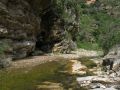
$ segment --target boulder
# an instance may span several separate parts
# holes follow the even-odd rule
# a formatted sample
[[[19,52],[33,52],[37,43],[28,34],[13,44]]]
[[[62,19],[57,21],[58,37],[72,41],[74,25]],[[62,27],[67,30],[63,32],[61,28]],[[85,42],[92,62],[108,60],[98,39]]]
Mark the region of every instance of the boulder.
[[[0,3],[0,40],[3,44],[6,39],[7,39],[11,42],[9,44],[7,41],[7,46],[11,47],[11,51],[8,53],[13,56],[14,60],[15,59],[23,58],[27,56],[34,50],[36,42],[35,39],[37,31],[41,32],[40,31],[40,18],[36,15],[34,14],[33,10],[30,5],[26,0],[1,0]],[[8,52],[8,50],[4,51],[7,52]],[[0,48],[2,48],[1,46]],[[5,54],[6,56],[6,53]]]
[[[12,62],[12,57],[8,56],[2,56],[4,57],[0,57],[0,68],[6,68],[11,66]]]
[[[13,46],[12,44],[13,48],[13,59],[19,59],[24,58],[28,55],[34,51],[35,47],[35,42],[33,41],[20,41],[22,42],[18,41],[20,42],[13,42]]]

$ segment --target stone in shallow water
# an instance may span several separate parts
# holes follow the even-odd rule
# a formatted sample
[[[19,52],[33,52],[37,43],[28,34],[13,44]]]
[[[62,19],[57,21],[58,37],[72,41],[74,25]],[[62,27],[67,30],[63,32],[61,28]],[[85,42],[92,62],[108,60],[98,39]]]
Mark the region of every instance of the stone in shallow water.
[[[95,84],[94,82],[92,86],[91,84],[91,89],[89,90],[120,90],[116,88],[114,87],[116,86],[110,86],[108,87],[102,84],[98,83]]]
[[[89,76],[85,77],[79,77],[77,78],[77,82],[82,86],[86,86],[84,87],[92,85],[91,88],[99,87],[102,88],[107,88],[101,83],[110,83],[114,82],[114,81],[107,77],[104,77],[100,76],[102,77],[98,76]],[[99,83],[97,85],[92,83]]]
[[[101,88],[105,89],[107,87],[99,83],[93,83],[90,85],[91,89]]]

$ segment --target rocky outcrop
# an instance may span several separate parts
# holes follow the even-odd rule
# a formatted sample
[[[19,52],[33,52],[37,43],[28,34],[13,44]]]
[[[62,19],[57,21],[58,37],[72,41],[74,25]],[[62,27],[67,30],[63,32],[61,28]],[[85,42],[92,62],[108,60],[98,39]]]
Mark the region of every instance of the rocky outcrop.
[[[3,53],[3,54],[12,56],[13,59],[18,59],[23,58],[27,56],[32,54],[37,49],[43,52],[51,52],[68,53],[72,50],[76,48],[76,44],[74,43],[75,39],[75,34],[79,29],[78,20],[78,14],[75,8],[76,7],[73,7],[68,3],[63,7],[60,9],[57,3],[59,1],[55,0],[33,0],[35,1],[27,0],[1,0],[0,3],[0,43],[4,44],[9,47],[6,47],[0,52]],[[66,18],[62,16],[66,16],[62,14],[67,14]],[[64,11],[66,13],[64,13],[60,11]],[[3,43],[6,42],[8,43]]]
[[[75,41],[75,37],[76,31],[77,33],[79,28],[78,21],[78,16],[77,12],[75,8],[69,5],[69,3],[66,4],[66,5],[63,4],[65,3],[61,1],[59,2],[58,0],[54,0],[54,2],[52,6],[49,7],[51,8],[46,9],[42,15],[41,16],[41,31],[37,36],[37,41],[36,45],[37,43],[36,47],[43,51],[51,52],[68,53],[71,51],[71,50],[76,48],[76,46],[74,42]],[[63,7],[60,5],[64,5]]]
[[[115,81],[114,79],[113,81],[113,78],[106,76],[89,76],[85,77],[78,77],[77,80],[81,86],[86,87],[90,90],[119,90],[119,86],[120,88],[119,83],[116,83],[116,80],[120,81],[118,80],[120,80],[118,76]]]
[[[34,14],[32,9],[31,8],[31,7],[26,1],[22,0],[4,0],[0,1],[0,20],[0,39],[1,41],[5,41],[7,45],[11,51],[9,53],[14,59],[26,57],[27,55],[33,51],[34,51],[35,46],[36,34],[38,30],[39,32],[40,26],[40,22],[39,17],[38,17]],[[3,52],[4,53],[8,52],[7,48],[4,48],[6,52]],[[4,45],[4,42],[0,42],[3,43]]]
[[[90,90],[119,90],[120,88],[120,83],[119,85],[120,79],[120,67],[119,70],[116,71],[114,70],[115,71],[109,70],[106,72],[103,71],[103,67],[101,66],[101,62],[102,58],[92,58],[92,59],[95,63],[96,61],[97,67],[90,69],[89,70],[93,73],[94,73],[91,77],[91,75],[89,76],[77,77],[77,80],[80,85],[84,87],[86,87]],[[109,58],[111,58],[110,56]]]
[[[114,63],[113,67],[113,71],[117,73],[119,76],[120,74],[120,45],[114,45],[116,46],[112,46],[114,47],[110,49],[108,54],[103,58],[106,59],[112,59]]]

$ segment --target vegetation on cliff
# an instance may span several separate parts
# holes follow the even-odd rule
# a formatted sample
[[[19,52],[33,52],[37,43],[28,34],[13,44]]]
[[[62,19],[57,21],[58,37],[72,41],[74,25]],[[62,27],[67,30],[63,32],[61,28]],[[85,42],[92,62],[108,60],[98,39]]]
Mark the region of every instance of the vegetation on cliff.
[[[108,0],[110,1],[106,0],[107,1],[101,0],[95,0],[97,1],[93,4],[89,5],[87,5],[84,3],[81,4],[80,19],[80,32],[78,38],[78,42],[80,41],[85,42],[89,42],[93,44],[96,43],[105,51],[106,54],[108,51],[112,46],[120,43],[120,28],[119,30],[120,26],[120,12],[119,14],[120,10],[120,6],[119,8],[120,1],[118,0]]]

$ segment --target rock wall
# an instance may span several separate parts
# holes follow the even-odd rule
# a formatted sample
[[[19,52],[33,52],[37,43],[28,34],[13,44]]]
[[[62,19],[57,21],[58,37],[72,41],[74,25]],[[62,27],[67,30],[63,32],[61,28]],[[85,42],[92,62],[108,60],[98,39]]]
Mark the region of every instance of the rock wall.
[[[37,41],[36,45],[37,43],[36,47],[43,51],[59,53],[69,53],[72,49],[76,48],[76,46],[74,42],[75,40],[75,34],[78,32],[79,28],[78,22],[77,17],[78,19],[77,11],[75,11],[75,8],[70,6],[68,8],[67,3],[65,6],[61,6],[61,8],[60,8],[58,3],[57,5],[58,0],[54,0],[54,3],[51,3],[51,7],[50,5],[49,8],[46,8],[41,15],[41,31],[37,36]],[[68,16],[65,16],[66,15]]]
[[[30,52],[34,51],[36,39],[37,30],[38,32],[40,29],[40,18],[36,16],[33,12],[32,8],[31,7],[26,1],[22,0],[3,0],[1,1],[0,2],[0,39],[1,43],[7,44],[10,48],[10,52],[9,50],[4,50],[5,52],[3,53],[8,54],[9,54],[13,56],[13,58],[17,59],[18,58],[22,58],[27,56],[27,54],[32,53]],[[6,43],[5,43],[1,41],[6,41]]]
[[[74,7],[70,6],[67,4],[60,10],[59,8],[58,10],[57,4],[53,3],[53,1],[55,2],[58,0],[32,0],[34,1],[28,0],[0,0],[0,44],[1,42],[0,48],[2,48],[2,50],[0,49],[1,54],[0,55],[0,56],[5,55],[10,56],[14,59],[18,59],[23,58],[35,52],[35,50],[39,50],[46,53],[50,52],[69,53],[71,50],[76,48],[75,40],[75,36],[77,32],[79,29],[78,18],[78,14]],[[66,17],[60,17],[64,14],[60,11],[64,11],[67,15]]]

